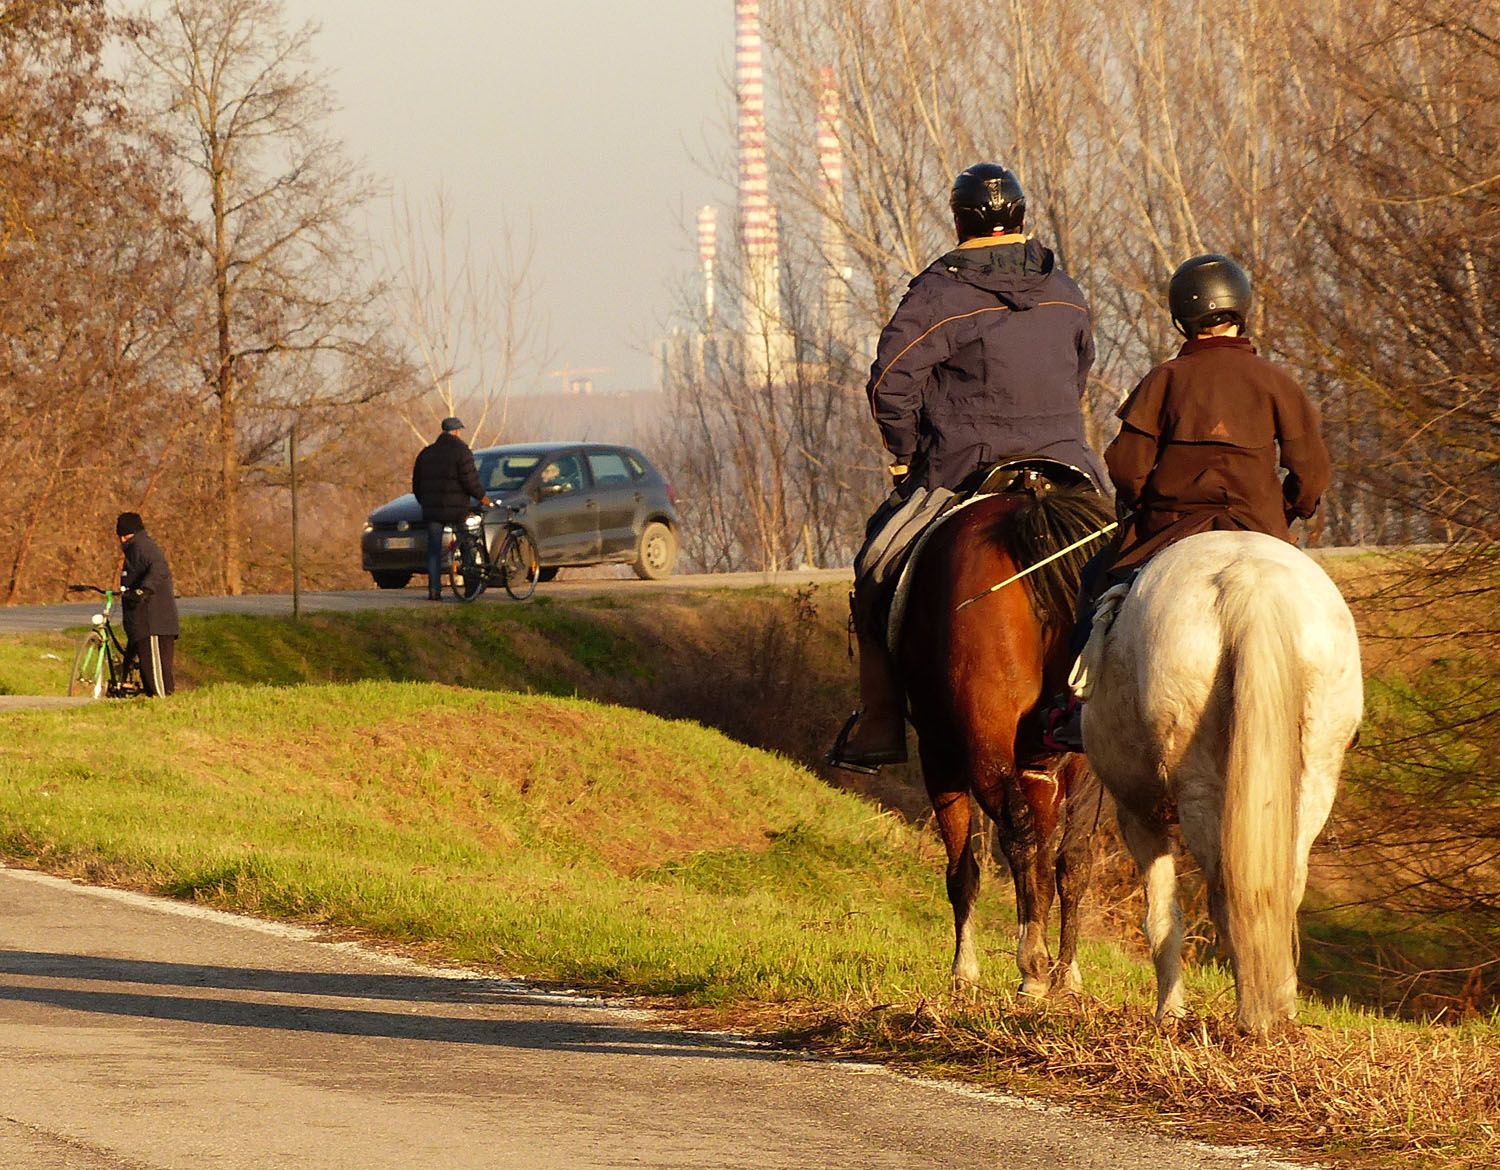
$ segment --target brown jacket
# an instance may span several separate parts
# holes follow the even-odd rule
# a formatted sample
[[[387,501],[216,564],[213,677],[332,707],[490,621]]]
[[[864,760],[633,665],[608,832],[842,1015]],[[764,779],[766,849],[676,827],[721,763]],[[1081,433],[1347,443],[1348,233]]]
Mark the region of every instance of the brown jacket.
[[[1318,429],[1318,411],[1290,375],[1256,354],[1248,338],[1215,337],[1187,341],[1176,357],[1150,370],[1118,411],[1122,429],[1104,454],[1122,516],[1134,511],[1134,519],[1123,531],[1108,573],[1116,580],[1183,536],[1216,529],[1253,530],[1290,540],[1289,520],[1311,517],[1330,479],[1330,459]],[[1287,473],[1283,481],[1278,477],[1278,463]]]

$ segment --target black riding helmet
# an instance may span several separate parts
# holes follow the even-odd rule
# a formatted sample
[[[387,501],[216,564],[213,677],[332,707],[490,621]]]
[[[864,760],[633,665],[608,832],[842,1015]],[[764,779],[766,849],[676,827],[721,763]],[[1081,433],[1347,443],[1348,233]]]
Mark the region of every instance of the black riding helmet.
[[[993,163],[978,163],[964,170],[954,179],[950,197],[959,242],[995,234],[998,228],[1003,234],[1021,231],[1025,214],[1025,194],[1015,174],[1003,166]]]
[[[1169,310],[1174,323],[1184,336],[1191,338],[1205,330],[1229,321],[1237,322],[1243,331],[1247,323],[1252,301],[1252,288],[1249,276],[1237,262],[1223,254],[1203,254],[1182,262],[1171,278],[1168,294]]]

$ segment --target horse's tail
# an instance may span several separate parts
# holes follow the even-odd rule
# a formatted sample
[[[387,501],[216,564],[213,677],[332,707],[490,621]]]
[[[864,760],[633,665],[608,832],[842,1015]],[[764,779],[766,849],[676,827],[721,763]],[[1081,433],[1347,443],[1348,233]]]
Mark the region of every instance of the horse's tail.
[[[1305,680],[1295,641],[1297,592],[1281,565],[1253,561],[1232,563],[1217,576],[1218,608],[1228,683],[1228,731],[1224,762],[1225,795],[1221,819],[1219,873],[1238,995],[1237,1022],[1242,1030],[1261,1034],[1296,1012],[1296,908],[1292,897],[1300,779],[1302,771],[1301,712]]]
[[[1091,487],[1069,487],[1033,496],[1018,511],[1002,515],[991,536],[1004,549],[1018,567],[1043,566],[1025,578],[1025,585],[1045,626],[1067,628],[1073,623],[1082,570],[1088,559],[1105,546],[1103,538],[1113,516],[1106,501]],[[1064,555],[1056,556],[1062,549],[1090,537],[1095,537]]]

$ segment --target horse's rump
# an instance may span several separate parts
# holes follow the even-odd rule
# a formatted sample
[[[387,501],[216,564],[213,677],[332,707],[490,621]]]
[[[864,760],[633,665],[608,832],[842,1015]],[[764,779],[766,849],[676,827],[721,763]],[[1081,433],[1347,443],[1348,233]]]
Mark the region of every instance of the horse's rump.
[[[986,566],[987,576],[977,584],[972,580],[956,586],[957,591],[972,590],[961,597],[949,596],[946,602],[952,607],[977,595],[978,591],[1042,562],[1060,550],[1106,527],[1112,518],[1106,501],[1090,486],[1069,486],[1040,491],[1010,491],[974,496],[948,509],[918,538],[900,575],[888,622],[888,644],[895,652],[915,590],[918,604],[938,604],[943,588],[929,584],[938,577],[957,583],[960,578],[951,573],[929,573],[918,590],[918,568],[929,551],[946,563],[954,559],[953,544],[965,542],[969,530],[985,545],[1007,557],[1010,564],[1002,568]],[[1031,600],[1033,611],[1045,630],[1051,631],[1070,625],[1074,618],[1082,568],[1103,543],[1091,542],[1044,565],[1017,582]],[[967,528],[954,528],[962,520]]]

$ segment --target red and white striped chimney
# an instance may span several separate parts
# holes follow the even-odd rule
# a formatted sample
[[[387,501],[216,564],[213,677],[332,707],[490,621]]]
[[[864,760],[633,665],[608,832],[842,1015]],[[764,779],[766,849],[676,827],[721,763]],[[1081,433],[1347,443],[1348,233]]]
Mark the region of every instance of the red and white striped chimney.
[[[846,249],[843,229],[844,187],[843,163],[840,136],[842,125],[841,97],[832,66],[825,65],[820,68],[820,80],[816,136],[816,144],[819,167],[821,220],[819,241],[826,269],[824,288],[824,310],[829,337],[835,347],[843,347],[847,342],[849,315],[848,282],[851,274],[846,265]]]
[[[759,16],[759,0],[736,0],[736,79],[738,104],[739,192],[741,222],[744,245],[749,256],[774,254],[777,246],[776,227],[769,196],[762,49]]]
[[[698,211],[698,242],[701,270],[703,278],[703,304],[705,316],[705,325],[711,327],[713,322],[715,309],[715,267],[717,248],[717,211],[713,205],[704,205]]]
[[[739,185],[740,228],[744,258],[745,323],[747,351],[757,355],[755,363],[766,377],[776,377],[781,336],[777,222],[769,194],[759,0],[736,0],[736,81],[738,105]]]
[[[841,101],[832,66],[826,65],[820,67],[820,88],[818,108],[817,147],[822,191],[830,206],[841,205],[843,192],[843,165],[839,134],[841,126]]]

